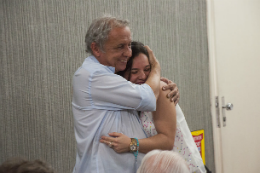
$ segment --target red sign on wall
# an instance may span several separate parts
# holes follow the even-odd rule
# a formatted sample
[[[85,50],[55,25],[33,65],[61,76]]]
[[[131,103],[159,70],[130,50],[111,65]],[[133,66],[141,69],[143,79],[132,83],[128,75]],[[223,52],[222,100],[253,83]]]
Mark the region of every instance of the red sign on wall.
[[[199,131],[195,131],[191,132],[195,143],[199,151],[203,161],[203,162],[205,166],[205,150],[204,135],[204,130],[197,130]]]

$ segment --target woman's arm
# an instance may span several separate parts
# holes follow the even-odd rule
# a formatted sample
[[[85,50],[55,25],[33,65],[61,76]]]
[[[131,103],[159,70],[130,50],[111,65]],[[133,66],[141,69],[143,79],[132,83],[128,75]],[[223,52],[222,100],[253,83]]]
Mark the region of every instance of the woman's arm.
[[[156,130],[158,134],[149,138],[141,139],[139,139],[139,151],[143,153],[146,153],[154,149],[171,150],[173,149],[175,137],[176,129],[176,113],[175,106],[174,102],[171,102],[166,96],[169,92],[160,90],[159,99],[158,97],[157,103],[157,107],[155,112],[153,112],[153,119]],[[165,84],[166,83],[160,82],[160,88],[162,88]]]
[[[149,54],[151,67],[151,71],[145,83],[149,85],[152,89],[154,93],[156,100],[158,99],[160,92],[160,82],[159,84],[160,76],[160,69],[161,71],[160,65],[158,61],[152,51],[148,46],[145,46],[145,47],[147,50]]]
[[[166,91],[160,90],[159,96],[157,102],[157,108],[155,112],[153,112],[154,125],[158,133],[157,135],[148,138],[140,139],[139,140],[139,152],[144,153],[146,153],[154,149],[171,150],[173,149],[175,137],[176,127],[176,115],[175,106],[174,102],[172,102],[165,96],[169,93]],[[112,137],[102,136],[100,142],[107,144],[112,144],[113,149],[118,153],[129,152],[130,140],[130,138],[123,134],[114,132],[108,134]],[[167,84],[161,82],[160,83],[160,88]]]

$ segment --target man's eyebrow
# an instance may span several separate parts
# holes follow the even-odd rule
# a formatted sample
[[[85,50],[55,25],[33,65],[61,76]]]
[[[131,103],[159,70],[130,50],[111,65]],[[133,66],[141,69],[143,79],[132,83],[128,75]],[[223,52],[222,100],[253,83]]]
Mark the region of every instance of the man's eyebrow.
[[[118,43],[116,46],[128,45],[128,43]]]

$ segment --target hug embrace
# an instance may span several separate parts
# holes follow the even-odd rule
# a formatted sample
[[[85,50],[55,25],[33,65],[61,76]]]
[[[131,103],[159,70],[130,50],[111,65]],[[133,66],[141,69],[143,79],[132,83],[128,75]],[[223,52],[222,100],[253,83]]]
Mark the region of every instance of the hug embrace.
[[[127,173],[142,172],[146,171],[154,165],[153,172],[171,172],[175,170],[181,172],[205,172],[204,165],[191,135],[184,116],[178,104],[179,96],[178,90],[175,84],[168,79],[160,77],[160,65],[151,49],[139,42],[132,41],[131,32],[128,21],[109,16],[104,16],[93,21],[88,30],[85,38],[86,46],[86,51],[91,55],[85,59],[82,65],[75,73],[73,77],[73,98],[72,102],[74,121],[75,135],[77,143],[77,149],[76,164],[73,171],[75,173],[98,173],[123,172]],[[171,162],[163,157],[157,164],[148,162],[149,158],[144,160],[145,154],[155,149],[164,150],[169,150],[178,154],[171,157],[178,157],[179,161]],[[185,150],[185,155],[181,152]]]

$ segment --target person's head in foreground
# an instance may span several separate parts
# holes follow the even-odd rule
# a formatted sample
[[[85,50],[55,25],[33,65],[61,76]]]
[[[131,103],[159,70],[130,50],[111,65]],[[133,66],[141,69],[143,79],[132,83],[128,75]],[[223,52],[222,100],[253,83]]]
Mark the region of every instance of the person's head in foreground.
[[[138,170],[137,169],[137,173],[188,173],[190,172],[188,166],[186,162],[178,153],[171,151],[153,150],[145,155]]]
[[[7,160],[0,165],[0,173],[54,173],[54,170],[46,163],[40,160],[29,161],[22,158],[18,158],[12,158]]]
[[[85,37],[86,48],[86,52],[91,54],[103,65],[115,67],[116,72],[125,70],[126,65],[127,61],[132,54],[131,47],[131,32],[129,27],[129,23],[127,20],[119,19],[110,15],[106,15],[93,21],[89,28]]]
[[[127,63],[125,70],[117,73],[133,83],[137,84],[141,84],[145,83],[150,73],[151,69],[150,61],[148,52],[143,43],[135,41],[134,40],[131,44],[132,54]]]

